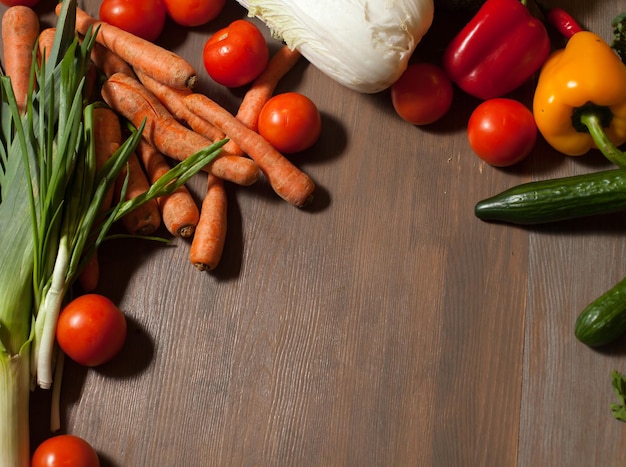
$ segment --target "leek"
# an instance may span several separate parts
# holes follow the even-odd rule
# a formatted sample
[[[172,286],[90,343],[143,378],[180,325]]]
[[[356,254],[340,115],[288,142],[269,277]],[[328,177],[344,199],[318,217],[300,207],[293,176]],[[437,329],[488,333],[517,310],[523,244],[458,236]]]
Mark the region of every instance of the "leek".
[[[63,1],[54,43],[48,62],[39,64],[33,59],[33,70],[26,113],[20,116],[9,77],[0,76],[0,241],[3,246],[0,253],[0,424],[0,467],[27,467],[30,463],[28,414],[30,390],[36,384],[43,388],[52,387],[55,361],[55,331],[57,317],[75,280],[91,255],[104,239],[113,223],[144,202],[173,192],[218,155],[225,140],[209,146],[173,168],[142,196],[119,204],[107,213],[105,220],[101,221],[100,204],[138,143],[143,127],[137,128],[100,171],[96,172],[93,138],[93,108],[103,103],[90,103],[84,98],[83,87],[95,36],[91,30],[80,43],[75,34],[76,0]]]

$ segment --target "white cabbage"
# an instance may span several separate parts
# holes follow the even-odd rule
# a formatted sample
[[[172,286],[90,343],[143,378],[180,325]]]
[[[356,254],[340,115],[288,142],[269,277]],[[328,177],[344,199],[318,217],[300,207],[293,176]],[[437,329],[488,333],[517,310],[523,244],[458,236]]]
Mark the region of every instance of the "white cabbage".
[[[374,93],[384,90],[393,84],[407,67],[408,61],[416,46],[431,26],[434,11],[433,0],[237,0],[249,13],[264,22],[276,37],[284,41],[290,48],[299,50],[302,55],[317,68],[344,86],[362,93]]]

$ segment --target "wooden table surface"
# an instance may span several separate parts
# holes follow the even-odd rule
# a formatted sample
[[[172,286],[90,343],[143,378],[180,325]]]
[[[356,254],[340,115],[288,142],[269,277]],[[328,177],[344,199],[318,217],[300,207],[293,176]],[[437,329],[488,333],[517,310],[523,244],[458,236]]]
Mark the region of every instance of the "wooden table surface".
[[[441,121],[428,127],[414,127],[395,116],[388,92],[365,96],[345,89],[303,60],[281,83],[278,91],[296,90],[314,99],[323,114],[323,135],[315,147],[292,159],[319,184],[313,206],[300,211],[277,198],[264,182],[248,188],[229,186],[228,237],[221,265],[211,273],[200,273],[188,261],[189,242],[176,239],[167,247],[139,239],[109,242],[101,252],[102,274],[99,291],[116,301],[129,318],[129,336],[121,355],[101,368],[88,370],[66,361],[61,398],[62,431],[84,436],[97,448],[104,466],[126,467],[161,466],[413,466],[461,467],[626,466],[626,425],[612,418],[609,404],[617,401],[609,378],[613,369],[626,371],[625,342],[596,351],[576,341],[572,326],[582,308],[626,275],[626,219],[621,215],[528,228],[484,223],[473,216],[475,202],[522,181],[587,172],[610,167],[597,152],[573,159],[555,153],[541,140],[524,164],[501,170],[482,163],[470,150],[465,133],[467,118],[478,102],[457,90],[452,111]],[[187,30],[169,24],[160,42],[188,59],[200,72],[200,89],[234,112],[243,90],[229,91],[211,82],[200,59],[203,43],[215,30],[246,13],[234,0],[228,0],[222,16],[205,27]],[[562,0],[549,3],[566,8],[588,28],[611,41],[611,19],[626,8],[626,1]],[[415,54],[415,60],[436,61],[460,20],[437,11],[434,24]],[[48,436],[49,394],[38,390],[32,395],[32,444]],[[54,25],[53,1],[43,1],[38,8],[44,25]],[[512,96],[530,104],[532,81]],[[205,177],[195,177],[190,186],[199,200],[204,187]],[[84,1],[83,8],[96,16],[100,1]]]

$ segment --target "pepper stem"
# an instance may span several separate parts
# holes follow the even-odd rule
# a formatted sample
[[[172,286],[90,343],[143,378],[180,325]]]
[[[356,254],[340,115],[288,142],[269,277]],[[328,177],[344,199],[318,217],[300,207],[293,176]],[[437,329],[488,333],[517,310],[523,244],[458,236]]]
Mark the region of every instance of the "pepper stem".
[[[612,163],[621,168],[626,168],[626,153],[622,152],[613,144],[604,131],[601,119],[595,112],[583,112],[580,116],[580,121],[589,131],[595,144],[602,154]]]

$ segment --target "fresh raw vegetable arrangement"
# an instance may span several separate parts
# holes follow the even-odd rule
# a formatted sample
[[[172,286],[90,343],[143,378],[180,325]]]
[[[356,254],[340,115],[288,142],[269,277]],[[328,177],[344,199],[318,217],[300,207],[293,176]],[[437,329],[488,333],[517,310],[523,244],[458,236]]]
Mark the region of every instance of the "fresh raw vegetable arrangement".
[[[131,176],[121,175],[146,126],[145,119],[122,142],[108,142],[106,162],[99,166],[96,140],[96,114],[103,104],[90,99],[89,72],[95,37],[91,29],[79,40],[75,32],[75,2],[67,1],[60,5],[58,23],[52,46],[43,50],[41,61],[34,53],[39,31],[38,18],[30,7],[16,6],[6,11],[2,18],[6,76],[1,79],[2,150],[0,154],[0,210],[1,234],[5,247],[2,251],[3,277],[0,281],[1,295],[0,386],[0,464],[8,466],[29,465],[28,406],[31,384],[50,389],[54,378],[54,366],[63,362],[56,348],[57,318],[70,293],[71,287],[91,259],[113,223],[132,213],[149,201],[171,194],[218,156],[225,140],[199,148],[182,162],[165,173],[144,192],[131,199],[125,199]],[[109,209],[105,201],[117,178],[122,177],[118,200]]]
[[[626,109],[626,68],[616,50],[625,41],[623,16],[614,21],[614,43],[613,47],[591,32],[582,30],[569,36],[566,47],[553,52],[542,68],[534,94],[533,111],[538,130],[549,144],[561,153],[572,156],[583,155],[595,148],[619,168],[611,170],[558,179],[533,182],[512,188],[478,203],[474,210],[480,219],[526,224],[549,222],[623,210],[620,199],[624,197],[624,170],[626,166],[626,154],[617,148],[626,141],[625,113]],[[586,307],[579,316],[575,325],[575,335],[582,342],[591,346],[606,345],[626,333],[626,279],[617,284]]]
[[[57,389],[64,356],[88,367],[100,365],[117,355],[127,337],[124,313],[108,298],[92,293],[99,281],[98,249],[114,225],[148,240],[167,241],[153,236],[163,224],[169,235],[190,238],[189,263],[201,271],[217,268],[227,239],[227,183],[248,187],[264,177],[275,194],[298,209],[311,204],[317,184],[285,156],[311,149],[323,131],[320,113],[312,99],[296,92],[275,93],[280,80],[303,58],[349,90],[367,94],[389,90],[390,104],[408,125],[429,125],[441,119],[452,107],[454,92],[463,92],[481,101],[467,122],[468,145],[481,160],[499,168],[517,164],[531,153],[539,135],[561,154],[580,155],[596,148],[619,168],[573,177],[535,182],[513,187],[476,204],[475,216],[486,221],[532,224],[626,210],[626,155],[617,148],[626,141],[626,19],[617,18],[613,45],[582,29],[564,10],[537,5],[540,16],[519,0],[453,1],[418,0],[397,2],[236,0],[267,27],[282,45],[271,55],[262,31],[248,18],[239,18],[210,37],[198,53],[209,77],[219,85],[243,90],[240,106],[234,114],[196,90],[198,75],[189,62],[156,44],[168,17],[183,27],[203,25],[219,16],[226,0],[199,2],[156,0],[149,9],[144,2],[103,0],[96,19],[69,0],[57,4],[57,26],[42,29],[32,8],[38,1],[8,1],[3,19],[4,75],[1,80],[0,221],[13,227],[0,232],[5,245],[1,260],[7,275],[0,282],[0,370],[0,421],[0,466],[30,466],[28,403],[31,385]],[[626,333],[626,278],[583,310],[574,328],[577,339],[591,346],[605,345]],[[431,26],[436,8],[466,12],[469,20],[442,52],[441,64],[420,62],[413,51]],[[33,452],[32,465],[99,465],[96,453],[86,441],[68,434],[50,438]],[[538,76],[532,110],[509,95]],[[185,184],[191,178],[203,174],[207,188],[198,206]],[[568,40],[565,47],[551,53],[550,26]],[[626,385],[618,372],[613,379],[616,392],[624,401]],[[626,419],[622,405],[612,410],[617,419]],[[53,415],[52,428],[58,429],[58,414]]]
[[[0,154],[0,217],[4,242],[3,261],[0,356],[0,466],[30,466],[28,411],[30,387],[57,388],[64,354],[84,366],[98,366],[116,356],[126,339],[125,315],[107,298],[94,293],[73,297],[73,284],[80,283],[84,292],[94,289],[98,282],[97,249],[115,223],[123,225],[129,235],[150,236],[163,223],[172,235],[192,237],[189,262],[202,270],[218,266],[226,234],[225,181],[247,186],[257,181],[262,172],[279,195],[299,208],[310,204],[316,184],[255,131],[256,120],[281,77],[299,60],[299,52],[282,50],[247,77],[253,82],[238,119],[203,95],[195,95],[196,72],[185,60],[145,39],[86,15],[72,0],[57,5],[57,27],[41,29],[36,13],[22,4],[10,7],[2,17],[5,75],[1,82],[2,150]],[[34,452],[33,465],[73,465],[82,449],[84,465],[96,465],[91,447],[83,440],[63,435],[51,439]],[[316,127],[304,144],[296,131],[295,149],[311,145],[319,135],[319,113],[312,101],[290,97],[287,112],[298,114],[302,108],[313,120],[303,123],[305,130]],[[202,171],[207,175],[207,192],[200,210],[184,185],[188,179]],[[52,428],[59,428],[58,414],[53,409]]]
[[[575,176],[531,182],[513,187],[477,203],[475,213],[479,219],[517,224],[538,224],[622,211],[626,208],[623,202],[626,192],[625,178],[626,154],[618,148],[626,141],[626,60],[626,15],[617,16],[612,23],[614,35],[612,43],[608,44],[592,32],[583,30],[565,11],[558,9],[543,9],[546,18],[567,40],[566,46],[552,52],[541,66],[533,98],[533,114],[537,129],[547,143],[560,153],[571,156],[579,156],[596,149],[619,168]],[[581,342],[592,347],[605,346],[626,334],[626,277],[594,300],[579,314],[574,327],[575,336]],[[613,387],[623,403],[626,393],[623,376],[618,372],[613,373]],[[624,421],[623,404],[612,406],[614,418]]]

